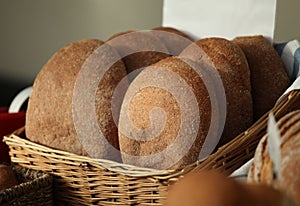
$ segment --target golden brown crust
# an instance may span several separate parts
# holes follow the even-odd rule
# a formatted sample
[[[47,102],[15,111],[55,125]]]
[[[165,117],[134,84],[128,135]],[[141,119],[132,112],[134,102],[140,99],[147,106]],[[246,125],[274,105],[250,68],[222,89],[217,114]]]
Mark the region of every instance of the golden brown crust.
[[[52,147],[81,155],[88,155],[86,150],[82,145],[75,127],[73,116],[78,114],[73,112],[73,97],[75,85],[79,83],[77,80],[78,75],[88,57],[98,48],[104,43],[99,40],[88,39],[74,42],[67,45],[53,55],[41,70],[35,80],[32,93],[28,104],[28,108],[26,116],[26,135],[30,140]],[[125,67],[121,61],[117,61],[110,69],[99,83],[96,95],[88,91],[81,91],[82,95],[95,96],[95,106],[98,123],[105,137],[118,149],[118,145],[117,129],[112,119],[111,108],[110,102],[113,90],[119,81],[126,76],[126,72]],[[111,158],[109,152],[102,148],[94,148],[97,154],[95,158]],[[112,50],[111,51],[114,55],[118,54]],[[89,146],[93,147],[93,143],[89,143]],[[83,109],[87,106],[84,102]],[[108,51],[107,56],[112,55]],[[94,116],[92,112],[90,116]],[[88,118],[85,122],[89,122]],[[90,80],[84,82],[90,82]]]
[[[271,185],[273,180],[272,163],[272,162],[268,154],[267,145],[267,140],[268,142],[267,136],[264,136],[260,141],[260,142],[257,147],[255,152],[253,164],[251,166],[249,170],[248,176],[247,178],[249,182],[256,183],[264,182],[266,184]]]
[[[206,38],[194,42],[204,51],[208,58],[207,60],[201,56],[195,61],[202,62],[204,61],[208,64],[213,64],[212,66],[217,70],[222,80],[226,96],[227,108],[226,120],[222,137],[219,144],[222,145],[229,141],[237,135],[247,129],[252,123],[253,114],[250,78],[250,73],[246,58],[241,49],[235,44],[223,38]],[[189,47],[182,52],[181,56],[186,56],[191,57],[193,50],[189,51]]]
[[[252,91],[254,114],[254,120],[256,120],[273,107],[276,101],[283,93],[287,89],[290,84],[289,79],[282,61],[280,57],[276,51],[268,41],[261,35],[253,36],[238,37],[233,40],[242,49],[246,56],[249,66],[251,73],[251,79]]]

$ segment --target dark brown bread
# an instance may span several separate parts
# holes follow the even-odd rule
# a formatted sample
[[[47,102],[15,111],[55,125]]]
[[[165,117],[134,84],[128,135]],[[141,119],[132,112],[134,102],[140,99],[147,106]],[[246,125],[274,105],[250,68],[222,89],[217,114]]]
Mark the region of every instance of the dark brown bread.
[[[111,40],[120,36],[126,34],[133,32],[137,32],[134,30],[126,30],[128,31],[119,32],[114,34],[110,37],[106,40],[108,41]]]
[[[105,53],[99,54],[94,51],[104,43],[99,40],[88,39],[74,42],[67,45],[57,52],[52,57],[44,66],[39,73],[34,82],[32,94],[29,100],[26,118],[26,135],[30,140],[62,150],[81,155],[91,155],[95,158],[118,159],[118,157],[113,156],[107,148],[87,139],[79,139],[82,134],[85,127],[88,133],[91,127],[98,127],[92,125],[99,125],[104,136],[116,149],[118,146],[117,128],[113,120],[111,108],[111,101],[115,87],[126,75],[125,65],[121,61],[117,61],[104,75],[102,79],[95,80],[96,92],[86,89],[92,83],[92,79],[96,74],[95,73],[87,74],[87,79],[81,82],[77,79],[82,68],[86,60],[92,54],[100,55],[96,59],[107,61],[119,55],[111,48],[107,48]],[[84,88],[77,92],[80,97],[75,101],[79,102],[81,111],[73,110],[74,100],[74,87],[80,85]],[[74,120],[79,118],[81,126],[81,131],[76,131]],[[77,112],[86,113],[85,119],[79,117]],[[96,117],[96,122],[94,122],[93,116],[94,112]],[[101,61],[100,63],[91,69],[101,66]],[[93,134],[96,139],[100,136],[97,134]],[[87,104],[86,99],[92,99]],[[81,144],[86,141],[84,146]]]
[[[160,26],[162,27],[157,27],[153,28],[153,30],[157,30],[164,31],[172,33],[174,33],[190,40],[190,41],[194,41],[194,40],[191,36],[184,32],[175,28],[171,27]]]
[[[165,31],[162,33],[154,33],[165,45],[169,51],[172,55],[179,55],[187,46],[193,42],[194,42],[194,39],[190,36],[182,31],[179,30],[172,27],[155,27],[157,28],[153,28],[153,30],[160,31]],[[176,34],[177,35],[172,35],[172,34]],[[165,32],[169,32],[167,33],[166,34]]]
[[[274,178],[273,173],[273,164],[268,152],[268,146],[269,144],[267,136],[264,136],[259,143],[256,150],[253,163],[250,168],[248,176],[248,182],[261,183],[272,185],[284,191],[293,198],[300,204],[300,199],[299,195],[300,191],[300,136],[300,110],[295,111],[291,112],[280,119],[277,124],[281,135],[281,155],[280,166],[281,170],[278,175],[277,179]]]
[[[0,191],[6,189],[7,189],[18,184],[17,180],[13,171],[10,166],[6,165],[0,165]]]
[[[200,76],[195,72],[191,66],[178,57],[168,57],[151,66],[144,69],[130,85],[125,95],[120,114],[119,129],[119,139],[121,152],[123,152],[122,157],[124,163],[146,167],[161,169],[166,169],[168,168],[177,169],[194,162],[198,159],[199,153],[208,132],[210,120],[210,101],[208,97],[208,93]],[[176,143],[178,147],[173,150],[167,151],[168,146],[174,143],[181,129],[183,139]],[[126,154],[133,155],[138,157],[153,155],[163,151],[166,152],[160,156],[152,156],[146,161],[142,159],[127,156]],[[192,117],[187,115],[189,112],[199,116]],[[185,89],[190,89],[193,94],[187,93]],[[193,104],[191,97],[193,95],[196,104]],[[154,111],[159,107],[162,111]],[[186,81],[186,86],[181,83]],[[187,146],[191,142],[191,148]],[[132,139],[136,136],[137,140]],[[185,112],[182,108],[186,108]],[[127,114],[130,117],[126,118]],[[199,122],[196,121],[199,117]]]
[[[194,51],[194,44],[187,48],[179,55],[181,56],[193,59],[197,62],[207,64],[218,71],[223,84],[226,96],[227,106],[226,120],[221,140],[219,145],[222,145],[228,142],[237,135],[247,129],[253,123],[253,116],[250,76],[250,72],[246,58],[241,49],[235,44],[223,38],[207,38],[196,41],[195,43],[202,50],[203,54],[199,51]],[[199,52],[196,56],[195,52]]]
[[[139,72],[145,67],[155,63],[164,58],[170,56],[168,50],[161,40],[152,34],[151,32],[143,31],[136,32],[136,31],[129,30],[129,31],[122,32],[115,34],[107,40],[107,43],[116,49],[123,58],[128,74],[130,74],[129,79],[131,82]],[[129,53],[135,51],[133,54],[128,55]]]
[[[245,54],[248,62],[251,73],[251,78],[252,92],[253,102],[254,120],[258,119],[265,113],[273,107],[276,101],[283,93],[288,87],[290,83],[288,76],[283,63],[280,57],[276,51],[270,43],[262,36],[258,35],[259,36],[252,36],[238,37],[232,40],[234,43],[238,44]]]

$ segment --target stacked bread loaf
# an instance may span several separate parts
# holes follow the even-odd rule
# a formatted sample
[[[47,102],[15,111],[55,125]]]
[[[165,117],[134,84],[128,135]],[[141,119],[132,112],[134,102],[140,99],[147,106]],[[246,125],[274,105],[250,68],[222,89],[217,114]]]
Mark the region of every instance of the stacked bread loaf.
[[[156,36],[152,33],[146,32],[142,32],[128,31],[126,32],[122,32],[114,35],[108,39],[107,43],[113,46],[123,58],[122,59],[124,62],[128,75],[129,80],[132,81],[144,67],[148,66],[157,62],[169,56],[169,52],[166,46],[160,38]]]
[[[258,119],[265,113],[273,107],[278,98],[286,89],[290,84],[290,82],[285,69],[282,61],[278,54],[274,49],[270,43],[262,36],[258,35],[259,36],[238,37],[233,40],[243,51],[245,53],[251,72],[251,79],[252,91],[254,114],[254,120]]]
[[[45,65],[39,73],[35,80],[32,93],[29,100],[26,118],[26,136],[33,141],[56,148],[81,155],[89,155],[95,158],[105,158],[118,161],[120,158],[105,146],[97,144],[81,137],[86,128],[93,132],[93,128],[99,126],[104,136],[114,148],[119,148],[117,127],[114,122],[111,107],[111,102],[114,90],[117,85],[126,75],[126,70],[122,61],[116,61],[104,75],[102,79],[95,83],[96,87],[94,92],[86,91],[87,85],[91,82],[92,76],[97,75],[98,71],[87,73],[87,77],[81,81],[78,81],[78,77],[87,59],[94,52],[97,60],[115,58],[119,54],[112,48],[108,48],[98,56],[96,51],[104,43],[99,40],[83,40],[69,44],[56,53]],[[81,88],[77,91],[78,95],[77,102],[74,102],[74,89],[78,84],[82,84]],[[84,147],[83,141],[86,141],[89,146],[89,152]],[[79,118],[79,122],[77,126],[80,130],[76,129],[74,121]],[[78,111],[73,109],[74,103],[78,103]],[[82,117],[77,115],[87,114],[82,122]],[[85,102],[88,98],[92,101],[90,104]],[[96,132],[90,136],[99,135]],[[93,120],[94,113],[97,117]],[[92,62],[91,68],[94,69]]]
[[[195,42],[196,45],[202,49],[208,58],[204,63],[202,55],[194,60],[200,64],[212,64],[212,69],[216,69],[221,78],[224,87],[226,98],[226,121],[220,142],[220,146],[224,144],[240,133],[245,130],[251,125],[253,117],[252,98],[251,93],[250,72],[246,57],[241,49],[234,43],[223,38],[205,38]],[[183,51],[181,55],[190,58],[194,55],[193,51],[188,47]]]
[[[256,119],[268,110],[289,84],[283,65],[272,46],[262,36],[240,37],[232,41],[221,38],[208,38],[195,41],[186,34],[173,28],[155,28],[154,30],[140,32],[130,31],[114,35],[105,43],[99,40],[83,40],[71,43],[60,50],[46,63],[35,80],[29,101],[26,119],[26,136],[32,141],[76,154],[119,161],[139,166],[163,169],[171,168],[178,169],[197,161],[202,150],[225,144],[252,124],[254,112]],[[222,84],[220,96],[213,92],[219,88],[215,86],[215,76]],[[266,106],[259,107],[261,95],[265,95]],[[137,70],[133,78],[126,78],[131,73]],[[273,84],[274,73],[279,84]],[[105,139],[98,142],[100,133]],[[194,52],[195,47],[200,51],[200,55]],[[171,38],[167,38],[168,31],[172,33]],[[273,81],[266,81],[270,75]],[[86,132],[93,138],[85,137]],[[224,100],[219,102],[211,101],[218,99]],[[214,110],[216,104],[219,112]],[[260,57],[254,56],[260,52]],[[217,125],[212,129],[211,124]],[[91,72],[86,70],[90,66]],[[266,94],[259,91],[266,90]],[[263,76],[261,80],[258,73]]]

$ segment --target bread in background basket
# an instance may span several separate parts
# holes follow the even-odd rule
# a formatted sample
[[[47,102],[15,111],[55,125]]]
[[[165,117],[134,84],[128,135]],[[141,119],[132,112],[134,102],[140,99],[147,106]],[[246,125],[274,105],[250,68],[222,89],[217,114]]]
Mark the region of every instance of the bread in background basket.
[[[300,110],[296,110],[289,113],[284,116],[285,117],[280,118],[277,124],[279,130],[278,133],[280,139],[277,153],[270,153],[270,148],[276,140],[269,133],[263,137],[260,141],[256,150],[254,158],[253,163],[250,168],[248,178],[248,182],[254,183],[258,183],[267,184],[285,191],[288,195],[296,200],[299,205],[300,203],[300,199],[299,195],[300,191],[300,162],[299,158],[300,152],[300,135],[299,131],[300,125]]]
[[[273,107],[277,100],[289,86],[291,84],[288,75],[287,70],[284,65],[282,60],[279,55],[271,44],[261,35],[251,36],[237,37],[232,41],[235,43],[242,49],[246,56],[249,66],[251,73],[251,78],[252,92],[253,102],[254,120],[256,120]]]
[[[126,68],[127,74],[127,79],[131,82],[138,74],[144,67],[151,65],[169,56],[170,56],[167,48],[165,42],[157,36],[152,33],[146,32],[138,32],[130,30],[130,31],[121,32],[113,35],[105,42],[115,48],[119,55],[121,56]],[[143,51],[139,48],[150,48]]]

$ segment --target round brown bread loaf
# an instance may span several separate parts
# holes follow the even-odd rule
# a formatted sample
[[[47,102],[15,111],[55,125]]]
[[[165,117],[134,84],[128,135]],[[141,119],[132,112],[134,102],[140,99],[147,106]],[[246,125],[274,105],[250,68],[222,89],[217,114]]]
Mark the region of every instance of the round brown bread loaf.
[[[137,32],[134,30],[129,30],[125,31],[113,34],[112,36],[107,39],[107,41],[111,40],[125,34],[127,34],[133,32]]]
[[[116,49],[122,57],[127,70],[129,80],[132,81],[137,75],[143,67],[145,67],[157,62],[162,59],[170,56],[168,50],[162,41],[152,33],[149,31],[135,31],[129,30],[131,31],[122,32],[115,34],[108,39],[107,43]]]
[[[153,30],[160,31],[165,31],[163,32],[158,32],[154,33],[165,45],[170,53],[171,54],[175,56],[180,54],[187,46],[193,42],[194,42],[194,39],[192,37],[185,33],[179,30],[172,27],[155,27],[157,28],[153,28]]]
[[[182,59],[177,57],[168,57],[144,69],[130,85],[127,91],[120,111],[119,134],[120,149],[122,153],[122,158],[124,163],[146,167],[161,169],[166,169],[168,168],[177,169],[194,162],[198,159],[199,154],[209,129],[211,118],[211,105],[207,90],[202,79],[191,66]]]
[[[233,179],[229,178],[217,171],[201,171],[197,172],[191,172],[169,187],[166,200],[164,206],[179,206],[183,205],[188,206],[196,206],[200,205],[211,206],[252,206],[256,205],[271,206],[296,206],[284,193],[269,186],[258,184],[249,184],[241,183]]]
[[[281,136],[281,149],[280,170],[277,178],[273,177],[273,164],[268,152],[268,145],[269,145],[267,136],[264,136],[259,143],[257,149],[256,149],[253,163],[250,168],[248,176],[248,181],[258,183],[264,183],[272,185],[284,191],[293,198],[300,204],[300,199],[299,195],[300,191],[300,136],[300,110],[296,110],[286,115],[282,118],[277,123]]]
[[[194,39],[186,33],[182,31],[172,27],[168,27],[162,26],[161,27],[157,27],[153,28],[153,30],[157,30],[169,32],[174,33],[190,40],[190,41],[194,41]]]
[[[195,43],[209,58],[203,58],[203,55],[195,53],[193,44],[185,49],[180,55],[194,60],[197,62],[207,64],[213,64],[211,68],[215,68],[218,72],[222,81],[226,96],[227,106],[226,120],[222,136],[219,146],[228,142],[240,133],[246,130],[253,122],[253,113],[251,91],[250,72],[245,55],[237,45],[223,38],[207,38],[196,41]]]
[[[29,139],[35,142],[55,148],[81,155],[88,155],[97,158],[102,158],[118,160],[121,158],[114,156],[106,146],[96,143],[100,139],[99,134],[95,132],[89,136],[95,140],[86,139],[84,135],[99,127],[103,135],[111,145],[118,149],[118,136],[117,128],[114,122],[112,114],[111,103],[114,89],[117,85],[126,75],[126,70],[122,60],[116,61],[103,76],[100,80],[98,72],[104,70],[102,62],[117,60],[119,57],[116,51],[107,45],[105,52],[100,53],[95,49],[104,47],[103,41],[98,40],[89,39],[74,42],[67,45],[53,55],[51,59],[46,63],[37,76],[34,82],[31,96],[29,100],[26,118],[26,134]],[[86,60],[94,54],[93,58],[87,64]],[[83,79],[78,80],[79,73]],[[91,70],[83,70],[86,72],[81,72],[83,68]],[[79,123],[76,127],[75,120]],[[79,105],[76,109],[73,105]]]
[[[238,44],[245,54],[248,62],[251,73],[251,80],[253,103],[254,120],[258,119],[265,113],[273,107],[276,101],[283,93],[288,87],[290,83],[288,76],[283,63],[280,57],[276,51],[270,43],[262,36],[258,35],[259,36],[252,36],[238,37],[232,40],[234,43]]]
[[[11,187],[17,185],[18,183],[17,181],[14,173],[10,166],[6,165],[0,165],[0,191]]]

